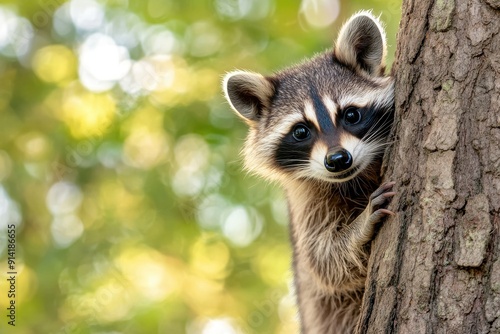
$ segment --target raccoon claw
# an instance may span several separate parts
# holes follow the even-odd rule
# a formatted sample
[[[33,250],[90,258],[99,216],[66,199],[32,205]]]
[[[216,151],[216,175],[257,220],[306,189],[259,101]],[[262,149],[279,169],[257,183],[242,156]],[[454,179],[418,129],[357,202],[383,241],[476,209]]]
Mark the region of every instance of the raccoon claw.
[[[381,222],[383,218],[389,215],[393,215],[395,214],[391,211],[386,209],[378,209],[370,215],[369,219],[369,223],[374,224]]]
[[[378,213],[382,215],[395,215],[395,213],[389,210],[385,209],[379,209],[374,213]]]
[[[378,189],[373,192],[369,199],[369,204],[373,210],[374,212],[377,208],[381,208],[387,205],[395,194],[397,194],[395,192],[391,191],[395,183],[396,182],[388,182],[383,184],[378,188]]]
[[[370,219],[373,223],[377,223],[384,217],[388,215],[395,215],[392,211],[386,209],[387,205],[389,204],[396,192],[391,191],[395,183],[396,182],[387,182],[382,185],[370,196],[369,203],[369,207],[371,212]]]
[[[393,181],[382,184],[377,190],[376,190],[372,193],[370,197],[370,201],[379,196],[385,192],[392,189],[392,188],[395,184],[395,182]]]

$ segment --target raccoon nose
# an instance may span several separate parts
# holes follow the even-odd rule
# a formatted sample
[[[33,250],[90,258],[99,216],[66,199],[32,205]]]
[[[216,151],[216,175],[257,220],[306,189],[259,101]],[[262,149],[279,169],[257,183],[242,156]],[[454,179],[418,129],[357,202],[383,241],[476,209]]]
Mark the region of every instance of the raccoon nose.
[[[340,172],[345,170],[349,168],[352,164],[353,160],[351,155],[345,148],[333,153],[328,153],[325,158],[325,162],[324,163],[327,170],[331,172]]]

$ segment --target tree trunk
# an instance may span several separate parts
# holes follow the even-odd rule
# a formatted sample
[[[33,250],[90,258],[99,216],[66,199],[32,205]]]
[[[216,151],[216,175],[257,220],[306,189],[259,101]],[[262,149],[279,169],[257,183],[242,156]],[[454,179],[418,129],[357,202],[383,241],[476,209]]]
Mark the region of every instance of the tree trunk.
[[[386,180],[397,181],[395,189],[398,193],[390,206],[397,214],[386,221],[373,244],[365,295],[358,330],[362,333],[500,333],[500,40],[500,0],[404,0],[394,71],[396,78],[396,116],[394,132],[395,144],[386,157]]]

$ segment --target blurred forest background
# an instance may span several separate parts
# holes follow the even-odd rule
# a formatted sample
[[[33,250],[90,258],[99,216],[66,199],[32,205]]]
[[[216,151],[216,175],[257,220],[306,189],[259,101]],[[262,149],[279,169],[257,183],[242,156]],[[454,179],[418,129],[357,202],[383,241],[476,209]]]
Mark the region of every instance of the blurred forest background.
[[[279,189],[243,172],[239,153],[247,127],[233,114],[221,95],[220,82],[225,72],[238,68],[270,73],[330,47],[342,22],[359,9],[372,9],[387,24],[390,64],[393,56],[400,13],[400,0],[335,0],[108,0],[14,0],[0,2],[0,285],[1,333],[183,333],[195,334],[294,333],[297,329],[290,270],[291,255],[288,238],[286,203]],[[7,224],[17,224],[16,266],[17,270],[16,327],[7,326]]]

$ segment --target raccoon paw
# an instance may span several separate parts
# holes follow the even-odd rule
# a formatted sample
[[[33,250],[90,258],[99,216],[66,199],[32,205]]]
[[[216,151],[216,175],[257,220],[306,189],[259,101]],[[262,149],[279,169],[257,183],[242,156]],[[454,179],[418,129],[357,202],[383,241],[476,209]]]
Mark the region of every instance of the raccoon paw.
[[[380,222],[382,219],[388,215],[393,215],[394,213],[386,208],[396,193],[391,190],[396,182],[388,182],[381,185],[377,190],[373,192],[369,199],[368,207],[370,211],[369,221],[373,224]]]

